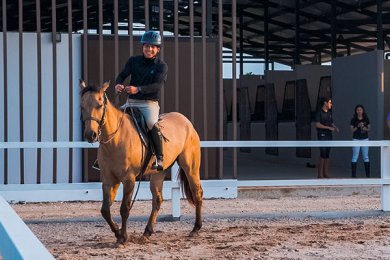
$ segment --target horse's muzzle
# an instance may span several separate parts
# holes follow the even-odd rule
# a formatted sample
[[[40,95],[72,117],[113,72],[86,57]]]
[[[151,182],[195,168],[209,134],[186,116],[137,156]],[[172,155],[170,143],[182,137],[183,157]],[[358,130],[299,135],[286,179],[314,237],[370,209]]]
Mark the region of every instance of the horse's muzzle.
[[[84,133],[84,137],[89,143],[93,143],[98,141],[98,135],[95,131],[91,131],[92,130],[88,131],[85,131]]]

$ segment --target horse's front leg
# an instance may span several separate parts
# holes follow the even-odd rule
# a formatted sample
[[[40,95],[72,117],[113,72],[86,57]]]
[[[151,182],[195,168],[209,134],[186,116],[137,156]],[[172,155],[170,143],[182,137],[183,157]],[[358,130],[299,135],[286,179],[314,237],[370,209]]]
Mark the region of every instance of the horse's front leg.
[[[117,238],[118,238],[119,234],[119,228],[117,224],[113,221],[111,215],[110,208],[112,204],[115,199],[117,191],[119,187],[119,183],[113,184],[109,184],[103,183],[102,187],[103,193],[103,201],[101,209],[101,213],[103,217],[109,225],[111,229],[114,233]]]
[[[149,237],[154,232],[153,227],[156,221],[161,205],[163,201],[162,193],[163,183],[165,177],[165,173],[164,171],[153,174],[152,174],[150,178],[150,189],[152,193],[152,210],[146,227],[143,236],[145,237]]]
[[[117,239],[117,243],[121,243],[122,244],[126,242],[128,238],[127,231],[127,221],[129,216],[132,196],[134,190],[135,180],[135,176],[131,175],[130,179],[124,182],[123,185],[123,197],[120,209],[120,212],[122,220],[122,226],[120,231],[120,235]]]

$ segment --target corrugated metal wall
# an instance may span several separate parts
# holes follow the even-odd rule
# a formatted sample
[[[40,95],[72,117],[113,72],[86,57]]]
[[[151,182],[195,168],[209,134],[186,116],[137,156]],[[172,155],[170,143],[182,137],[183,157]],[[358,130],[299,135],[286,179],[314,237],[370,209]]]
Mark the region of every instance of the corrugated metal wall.
[[[155,29],[168,36],[163,37],[163,47],[160,55],[169,65],[169,78],[166,86],[162,92],[161,104],[162,112],[179,111],[186,115],[194,124],[202,140],[223,140],[223,84],[222,79],[223,1],[188,1],[186,8],[188,12],[184,13],[180,10],[183,1],[131,1],[108,1],[36,0],[33,7],[31,1],[10,2],[6,0],[2,0],[1,9],[2,36],[0,40],[1,53],[0,68],[0,89],[2,98],[0,104],[0,141],[76,141],[81,139],[81,130],[79,116],[78,78],[82,78],[90,84],[100,84],[109,79],[113,80],[129,56],[138,53],[138,37],[133,37],[136,25],[142,30]],[[81,155],[79,150],[69,149],[38,149],[31,151],[21,149],[0,151],[0,183],[38,183],[77,182],[88,179],[87,172],[82,176],[79,170]],[[202,178],[223,178],[223,149],[202,150]],[[169,26],[163,22],[168,18],[164,14],[165,6],[169,6],[173,9],[171,22]],[[233,120],[236,130],[236,85],[233,83]],[[17,30],[8,24],[11,9],[14,20],[16,11],[19,25]],[[25,29],[28,20],[36,25],[30,34]],[[236,2],[232,1],[232,23],[236,18]],[[236,46],[236,30],[234,26],[232,45]],[[200,30],[194,27],[195,23],[201,24]],[[235,75],[235,59],[233,59],[233,75]],[[217,15],[211,13],[214,8],[218,10]],[[12,28],[13,32],[7,32],[8,28]],[[235,130],[234,139],[238,136]]]

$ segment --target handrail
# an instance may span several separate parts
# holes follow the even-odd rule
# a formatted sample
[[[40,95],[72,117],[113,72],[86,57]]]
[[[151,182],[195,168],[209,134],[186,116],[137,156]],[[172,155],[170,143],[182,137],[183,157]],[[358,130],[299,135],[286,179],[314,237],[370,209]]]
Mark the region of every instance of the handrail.
[[[359,185],[372,184],[382,185],[381,200],[381,207],[383,211],[390,211],[390,140],[371,140],[369,141],[280,141],[201,141],[201,147],[289,147],[349,147],[358,146],[381,147],[381,178],[377,179],[351,180],[352,179],[306,180],[282,180],[272,181],[268,180],[258,181],[235,181],[240,186],[279,186],[283,184],[285,186],[293,186],[334,185],[345,185],[358,184]],[[59,148],[99,148],[99,143],[92,144],[85,142],[0,142],[0,149],[10,149]],[[178,185],[174,177],[175,171],[172,176],[171,200],[172,198],[172,216],[176,218],[180,217],[180,199],[181,197]],[[1,229],[2,220],[0,215],[0,233],[4,233]],[[1,207],[7,208],[7,205],[0,205],[0,212],[2,214]]]
[[[328,141],[301,141],[285,140],[281,141],[276,141],[201,141],[201,147],[217,147],[221,148],[226,147],[351,147],[355,146],[372,147],[383,147],[390,146],[390,140],[379,140],[357,141],[346,141],[342,140]],[[91,143],[80,141],[64,142],[66,141],[60,141],[56,142],[0,142],[0,149],[14,149],[37,148],[98,148],[100,143]]]

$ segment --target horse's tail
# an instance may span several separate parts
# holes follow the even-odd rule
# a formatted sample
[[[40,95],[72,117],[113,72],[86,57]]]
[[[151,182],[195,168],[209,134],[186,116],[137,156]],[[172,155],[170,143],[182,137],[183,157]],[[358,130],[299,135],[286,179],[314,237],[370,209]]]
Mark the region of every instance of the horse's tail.
[[[195,200],[193,196],[193,193],[191,192],[189,183],[186,175],[183,169],[181,168],[180,167],[180,172],[178,176],[180,182],[181,188],[183,195],[184,196],[186,197],[188,202],[192,205],[194,205]]]

